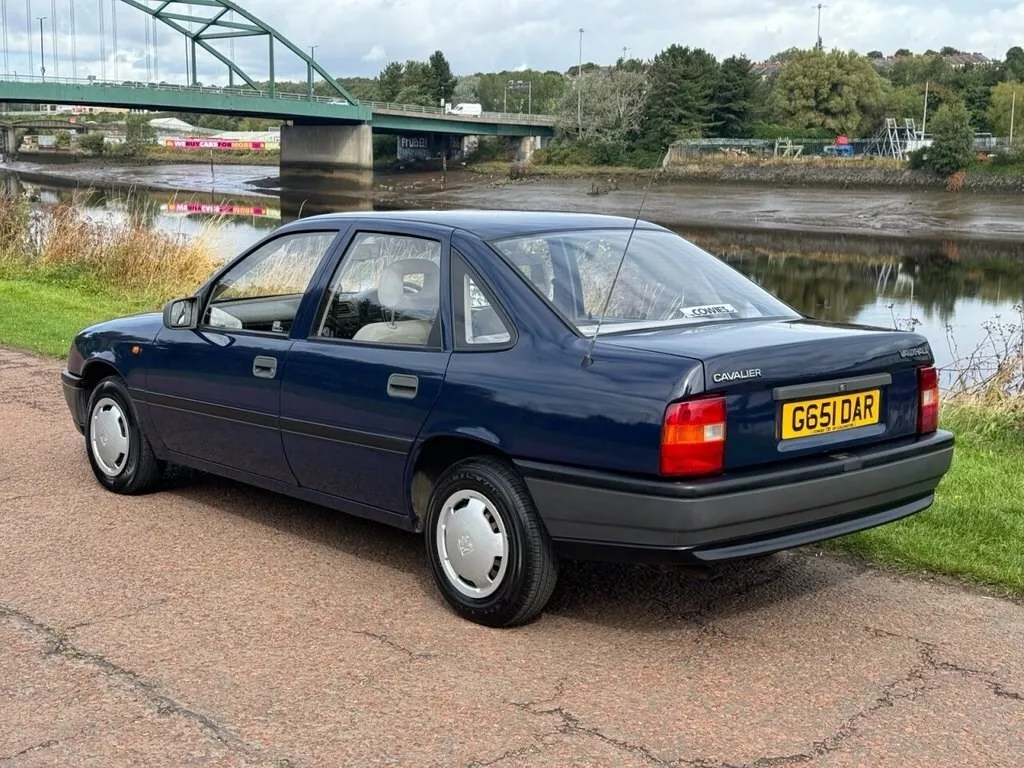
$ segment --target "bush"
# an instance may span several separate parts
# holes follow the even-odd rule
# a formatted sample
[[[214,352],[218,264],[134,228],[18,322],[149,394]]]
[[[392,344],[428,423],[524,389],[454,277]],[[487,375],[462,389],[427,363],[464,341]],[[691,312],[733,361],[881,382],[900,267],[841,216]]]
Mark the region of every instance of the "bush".
[[[467,156],[467,162],[485,162],[496,161],[505,159],[507,147],[502,137],[480,137],[475,149]],[[537,152],[543,152],[546,150],[537,150]]]
[[[79,140],[79,145],[82,150],[93,155],[102,155],[105,150],[105,142],[103,134],[97,133],[88,133]]]
[[[971,125],[969,112],[962,102],[945,103],[938,109],[931,124],[934,141],[927,154],[927,165],[935,172],[945,177],[950,177],[958,171],[967,169],[974,159],[974,131]]]
[[[70,147],[71,143],[71,135],[69,131],[63,130],[57,132],[55,136],[55,147],[62,149],[66,149]]]

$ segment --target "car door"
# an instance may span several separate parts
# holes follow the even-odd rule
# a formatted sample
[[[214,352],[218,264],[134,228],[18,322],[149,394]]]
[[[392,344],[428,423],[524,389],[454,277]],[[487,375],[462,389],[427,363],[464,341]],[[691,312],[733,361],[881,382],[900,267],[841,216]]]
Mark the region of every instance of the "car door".
[[[286,455],[301,486],[373,508],[405,514],[405,469],[410,450],[440,391],[451,350],[443,329],[447,327],[448,261],[449,240],[447,230],[428,226],[403,228],[389,224],[385,227],[355,225],[341,259],[326,284],[308,338],[296,340],[288,356],[282,387],[281,426]]]
[[[339,235],[337,228],[288,232],[266,239],[236,261],[203,292],[205,303],[199,310],[200,323],[193,329],[161,329],[148,358],[146,399],[157,436],[169,451],[194,459],[292,484],[296,483],[285,458],[278,423],[283,364],[292,344],[292,325],[302,326],[302,315],[308,302],[306,291]]]

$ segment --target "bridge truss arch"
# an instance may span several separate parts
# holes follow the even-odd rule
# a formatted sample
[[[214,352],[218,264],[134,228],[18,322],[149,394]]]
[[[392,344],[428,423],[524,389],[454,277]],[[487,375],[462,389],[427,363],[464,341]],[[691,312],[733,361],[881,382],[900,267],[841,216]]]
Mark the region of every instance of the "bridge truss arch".
[[[266,58],[270,95],[275,94],[275,45],[283,46],[305,64],[311,95],[315,76],[319,74],[340,99],[351,105],[357,105],[357,100],[328,72],[309,55],[275,29],[231,0],[119,0],[124,4],[149,15],[189,40],[192,85],[198,84],[196,64],[198,48],[204,50],[228,67],[229,81],[232,86],[236,77],[255,90],[262,90],[255,75],[216,47],[215,42],[244,38],[263,37],[267,39]]]

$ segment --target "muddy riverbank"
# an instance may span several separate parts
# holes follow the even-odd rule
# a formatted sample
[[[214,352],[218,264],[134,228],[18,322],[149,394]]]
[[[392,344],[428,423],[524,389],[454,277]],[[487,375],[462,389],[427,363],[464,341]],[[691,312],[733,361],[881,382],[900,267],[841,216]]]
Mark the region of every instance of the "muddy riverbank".
[[[660,176],[648,193],[641,212],[640,205],[648,178],[642,175],[565,178],[534,176],[513,180],[506,174],[465,171],[377,174],[349,184],[334,180],[311,184],[285,184],[265,167],[173,165],[153,166],[45,166],[17,163],[2,167],[23,180],[74,188],[118,188],[171,192],[184,199],[201,194],[205,200],[278,199],[283,219],[337,210],[388,208],[479,208],[584,211],[642,217],[671,227],[746,232],[750,244],[771,232],[799,233],[815,241],[814,250],[844,250],[848,244],[877,238],[898,239],[927,253],[946,248],[955,240],[962,255],[976,249],[1013,255],[1024,249],[1024,198],[1018,196],[920,189],[843,189],[824,194],[821,189],[737,184],[696,183]]]

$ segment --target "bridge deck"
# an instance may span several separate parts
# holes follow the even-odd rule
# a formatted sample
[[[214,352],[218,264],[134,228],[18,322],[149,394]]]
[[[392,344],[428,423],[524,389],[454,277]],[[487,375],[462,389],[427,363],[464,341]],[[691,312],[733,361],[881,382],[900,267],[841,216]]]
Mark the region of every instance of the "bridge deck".
[[[265,117],[302,122],[353,124],[370,123],[375,132],[429,132],[462,135],[549,136],[554,134],[554,116],[488,113],[475,116],[447,114],[441,108],[376,102],[347,103],[343,100],[293,93],[257,91],[251,89],[148,83],[115,83],[97,80],[47,79],[20,76],[16,79],[0,79],[0,102],[63,104]]]

